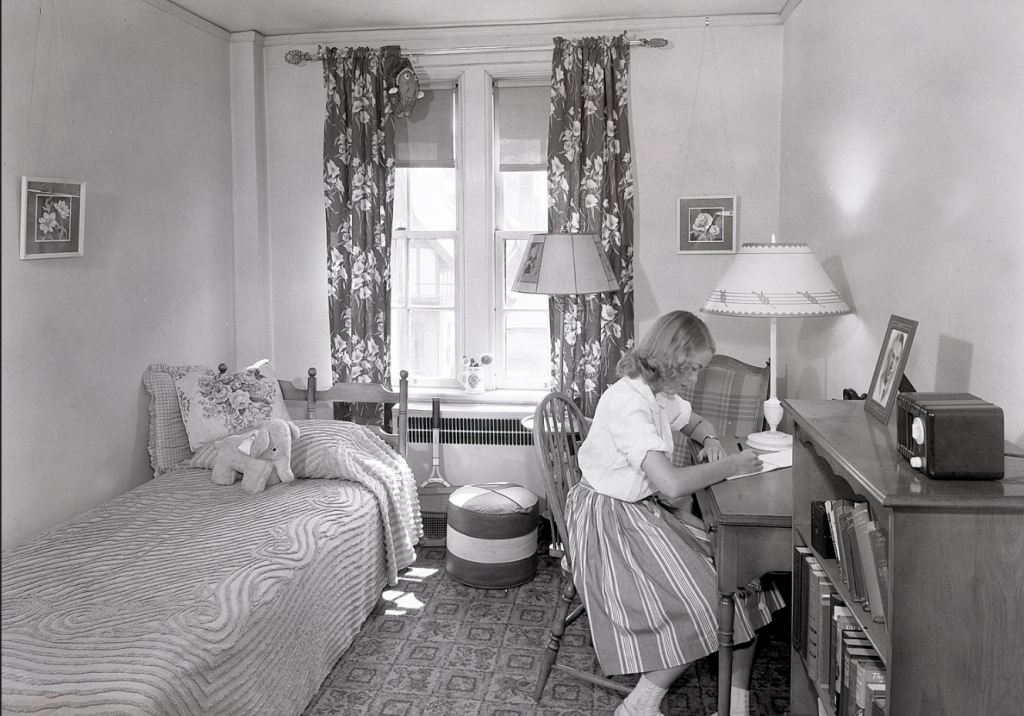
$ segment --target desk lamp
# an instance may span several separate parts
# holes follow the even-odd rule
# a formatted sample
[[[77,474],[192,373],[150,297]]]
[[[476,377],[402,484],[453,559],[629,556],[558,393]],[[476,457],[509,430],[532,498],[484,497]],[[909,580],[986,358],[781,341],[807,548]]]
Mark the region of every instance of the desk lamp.
[[[603,248],[599,234],[552,234],[532,234],[511,290],[522,293],[546,294],[555,297],[559,310],[559,331],[563,331],[566,297],[570,296],[617,291],[619,286]],[[558,392],[564,392],[564,362],[563,347],[559,344]]]
[[[776,244],[773,235],[771,244],[743,244],[726,272],[711,291],[701,312],[719,315],[770,318],[770,398],[764,402],[764,415],[771,429],[748,436],[747,443],[750,447],[765,450],[781,450],[792,445],[792,436],[777,430],[784,412],[777,397],[777,318],[842,315],[852,311],[806,244]]]

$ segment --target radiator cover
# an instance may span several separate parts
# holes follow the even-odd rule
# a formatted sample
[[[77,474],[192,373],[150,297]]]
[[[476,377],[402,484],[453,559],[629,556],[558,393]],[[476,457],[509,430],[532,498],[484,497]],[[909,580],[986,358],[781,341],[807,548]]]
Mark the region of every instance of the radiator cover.
[[[458,408],[442,407],[442,421],[440,433],[440,470],[445,479],[454,486],[492,482],[513,482],[528,488],[540,497],[543,509],[546,497],[534,450],[532,432],[521,425],[522,415],[500,414],[475,415],[458,413]],[[432,455],[431,417],[428,411],[410,410],[409,427],[408,461],[419,485],[430,475]]]

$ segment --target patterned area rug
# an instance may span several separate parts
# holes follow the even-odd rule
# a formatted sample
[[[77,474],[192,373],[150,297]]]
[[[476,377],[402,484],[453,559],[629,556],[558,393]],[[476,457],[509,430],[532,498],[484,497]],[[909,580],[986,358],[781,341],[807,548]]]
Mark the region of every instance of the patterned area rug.
[[[532,699],[540,658],[545,645],[560,587],[557,563],[542,555],[536,577],[526,585],[506,590],[484,590],[461,585],[445,573],[443,548],[419,548],[417,562],[402,573],[398,587],[385,589],[381,600],[348,651],[341,657],[302,716],[583,716],[612,714],[621,699],[617,694],[553,671],[539,704]],[[763,633],[752,676],[750,716],[777,716],[787,713],[789,693],[788,611],[783,610]],[[717,709],[717,658],[714,654],[691,667],[670,689],[668,715],[709,716]],[[558,661],[598,672],[585,616],[567,630]],[[636,677],[622,679],[632,685]]]

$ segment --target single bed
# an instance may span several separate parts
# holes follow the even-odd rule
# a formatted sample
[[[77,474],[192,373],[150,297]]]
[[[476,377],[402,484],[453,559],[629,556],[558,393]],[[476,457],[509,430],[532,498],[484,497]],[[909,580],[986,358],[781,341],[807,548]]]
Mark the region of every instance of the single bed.
[[[210,450],[191,451],[184,433],[167,366],[151,366],[143,379],[150,394],[150,447],[155,479],[2,554],[2,708],[4,714],[263,714],[278,716],[301,713],[376,604],[384,585],[396,583],[398,572],[415,559],[415,545],[422,534],[415,483],[404,458],[407,424],[407,381],[403,378],[399,392],[362,384],[317,391],[314,370],[305,389],[279,383],[284,400],[302,400],[306,405],[291,460],[297,479],[253,494],[211,482]],[[350,423],[314,419],[317,401],[394,403],[397,407],[396,431],[383,435]]]

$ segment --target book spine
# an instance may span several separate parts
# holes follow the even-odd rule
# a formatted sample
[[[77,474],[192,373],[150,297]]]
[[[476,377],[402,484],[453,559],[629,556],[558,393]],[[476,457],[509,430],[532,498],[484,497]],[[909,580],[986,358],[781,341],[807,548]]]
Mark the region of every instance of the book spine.
[[[821,596],[829,583],[827,575],[815,560],[815,564],[810,566],[811,573],[808,598],[807,619],[806,667],[809,673],[813,674],[817,673],[820,653],[821,634],[820,621],[820,608]]]
[[[825,505],[826,515],[833,543],[835,548],[837,564],[837,568],[841,579],[845,582],[845,572],[846,566],[843,559],[842,546],[839,539],[837,518],[839,507],[839,500],[826,500]]]
[[[876,527],[869,535],[870,544],[876,571],[880,596],[879,601],[880,612],[887,629],[889,629],[888,615],[889,603],[889,564],[888,533],[886,527]]]
[[[885,711],[886,691],[887,687],[884,681],[879,683],[870,683],[867,685],[869,694],[868,703],[864,716],[885,716]]]
[[[850,716],[869,716],[871,705],[871,684],[880,685],[884,688],[886,677],[886,672],[884,664],[879,658],[858,661],[855,668],[854,703]]]
[[[853,683],[852,678],[853,662],[855,658],[859,658],[877,655],[863,631],[858,629],[844,632],[842,636],[842,649],[839,662],[839,677],[836,685],[837,697],[835,705],[837,710],[837,716],[849,716],[850,703]]]
[[[821,598],[821,618],[818,636],[818,673],[812,675],[822,693],[826,693],[828,689],[828,656],[831,650],[831,625],[837,606],[845,606],[843,600],[833,583],[828,582],[828,594],[823,594]]]
[[[851,593],[852,598],[856,603],[862,601],[862,596],[857,583],[857,570],[854,558],[854,551],[852,536],[852,507],[842,506],[838,518],[839,531],[838,532],[840,544],[843,554],[843,561],[847,566],[843,572],[844,580]]]
[[[826,512],[825,501],[812,501],[810,515],[811,521],[811,545],[818,554],[824,559],[836,559],[836,551],[828,516]]]
[[[877,653],[870,644],[850,645],[844,664],[845,668],[843,684],[843,700],[841,705],[840,716],[853,716],[856,706],[856,682],[858,666],[869,661],[880,661]]]
[[[873,550],[871,545],[870,534],[878,528],[874,521],[869,521],[858,525],[857,530],[858,543],[864,567],[867,602],[870,608],[872,621],[879,623],[884,623],[884,608],[879,580],[878,571]]]
[[[793,588],[794,602],[792,606],[792,626],[791,631],[792,643],[799,654],[806,659],[807,599],[809,584],[809,559],[813,557],[810,548],[800,545],[794,546],[793,561],[794,570],[793,577]]]
[[[867,578],[865,558],[864,553],[869,546],[866,540],[866,534],[865,530],[870,518],[869,508],[867,502],[859,502],[852,507],[851,512],[850,527],[859,594],[858,595],[863,602],[862,606],[866,610],[870,610],[870,599],[867,589]]]
[[[849,608],[845,606],[839,606],[834,609],[830,640],[831,646],[829,653],[828,694],[834,708],[836,704],[837,684],[840,674],[840,668],[842,649],[842,635],[849,630],[861,631]]]

